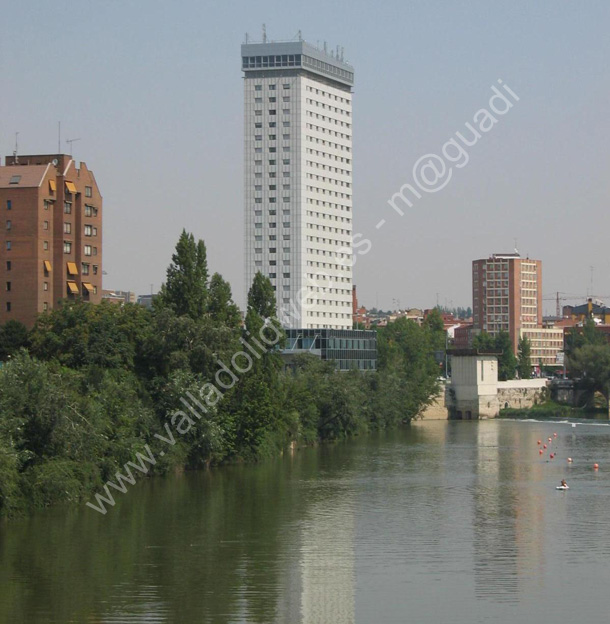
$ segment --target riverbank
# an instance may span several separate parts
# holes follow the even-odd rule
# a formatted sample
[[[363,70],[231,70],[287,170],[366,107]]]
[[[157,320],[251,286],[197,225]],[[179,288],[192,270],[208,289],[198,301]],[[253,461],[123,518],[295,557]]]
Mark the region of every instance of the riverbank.
[[[608,419],[608,410],[605,408],[579,408],[550,401],[544,403],[535,405],[528,409],[512,408],[505,408],[500,410],[498,418],[517,418],[521,417],[526,418],[546,419],[561,418],[592,419],[601,420]]]

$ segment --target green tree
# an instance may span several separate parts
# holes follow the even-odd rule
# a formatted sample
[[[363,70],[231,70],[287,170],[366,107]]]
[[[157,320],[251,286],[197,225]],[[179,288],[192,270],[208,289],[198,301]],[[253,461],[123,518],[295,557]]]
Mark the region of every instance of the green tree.
[[[483,331],[477,334],[476,334],[473,340],[473,348],[477,350],[482,353],[492,353],[496,351],[496,341],[495,337],[488,333]]]
[[[379,391],[374,395],[379,404],[378,410],[392,408],[392,419],[402,418],[406,421],[416,416],[423,407],[429,404],[438,391],[438,380],[439,368],[435,356],[435,347],[433,335],[426,327],[420,327],[415,321],[402,317],[380,329],[377,334],[379,374],[380,378]]]
[[[444,332],[444,323],[441,312],[438,308],[433,308],[428,314],[425,319],[423,323],[424,327],[430,328],[431,330],[439,332]]]
[[[244,378],[239,380],[239,387],[234,389],[231,395],[232,410],[238,423],[237,436],[237,445],[250,455],[257,455],[276,429],[279,419],[279,390],[278,377],[282,359],[275,349],[283,344],[283,331],[275,315],[276,305],[274,290],[268,278],[258,271],[249,290],[243,340],[249,343],[257,341],[266,347],[260,358],[253,357],[253,364],[250,371],[244,374]]]
[[[517,366],[517,360],[515,356],[509,334],[505,331],[500,331],[495,338],[495,349],[501,353],[498,357],[498,380],[503,381],[514,379]]]
[[[604,335],[596,329],[596,325],[593,319],[587,318],[581,327],[576,326],[569,329],[566,336],[566,352],[569,356],[576,350],[586,345],[602,345],[606,343]]]
[[[245,323],[246,334],[257,337],[261,333],[267,338],[268,342],[281,347],[284,341],[284,334],[279,321],[276,316],[276,303],[275,292],[269,279],[260,272],[257,272],[249,291],[248,296]]]
[[[171,309],[179,316],[187,315],[194,319],[201,318],[207,310],[208,290],[208,278],[207,255],[205,244],[202,240],[195,242],[194,235],[183,230],[176,245],[175,252],[172,256],[172,261],[167,270],[167,279],[154,302],[155,307],[160,309],[166,307]]]
[[[580,389],[584,391],[585,399],[588,405],[592,406],[595,393],[600,392],[608,401],[610,386],[610,344],[586,344],[574,350],[568,358],[568,367],[571,377],[576,378]]]
[[[233,302],[230,284],[224,280],[219,273],[214,273],[210,281],[209,288],[209,293],[208,310],[212,318],[216,323],[225,325],[232,328],[236,328],[240,326],[241,322],[241,317],[238,306]]]
[[[106,302],[95,305],[78,302],[65,302],[62,306],[39,317],[30,335],[31,353],[40,359],[47,360],[55,359],[64,365],[73,368],[95,366],[100,369],[117,368],[132,369],[138,365],[138,355],[149,337],[151,313],[143,307],[133,304],[121,306]]]
[[[27,328],[21,322],[14,320],[8,320],[5,325],[0,328],[0,360],[4,361],[10,356],[16,353],[20,348],[27,347],[29,341]]]
[[[522,379],[530,379],[532,367],[531,360],[531,342],[524,336],[520,338],[518,346],[518,367],[519,377]]]

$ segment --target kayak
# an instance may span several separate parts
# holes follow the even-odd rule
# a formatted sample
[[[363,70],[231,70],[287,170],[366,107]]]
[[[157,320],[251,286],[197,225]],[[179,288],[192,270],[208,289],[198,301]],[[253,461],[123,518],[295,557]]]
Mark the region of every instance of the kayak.
[[[559,490],[565,490],[569,489],[569,486],[556,486],[556,489]]]

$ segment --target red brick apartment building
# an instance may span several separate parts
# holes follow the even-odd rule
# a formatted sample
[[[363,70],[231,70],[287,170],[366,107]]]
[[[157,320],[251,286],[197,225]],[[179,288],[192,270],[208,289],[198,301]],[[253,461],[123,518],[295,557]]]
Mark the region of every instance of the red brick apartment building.
[[[0,166],[0,314],[0,325],[14,318],[31,328],[40,313],[55,307],[63,300],[78,299],[98,304],[102,297],[102,198],[93,174],[82,161],[79,169],[69,154],[6,156],[4,166]]]
[[[542,328],[542,261],[523,258],[518,254],[495,254],[486,259],[474,260],[472,264],[473,274],[473,325],[475,330],[484,331],[494,336],[501,331],[508,331],[515,353],[522,330]]]

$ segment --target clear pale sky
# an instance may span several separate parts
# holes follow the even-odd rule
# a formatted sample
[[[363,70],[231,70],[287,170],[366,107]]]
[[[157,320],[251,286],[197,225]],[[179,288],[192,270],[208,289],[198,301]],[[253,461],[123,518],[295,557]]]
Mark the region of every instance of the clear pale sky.
[[[299,28],[308,42],[344,46],[346,59],[355,66],[354,113],[354,232],[372,241],[371,252],[359,258],[353,273],[362,305],[430,307],[436,303],[471,306],[471,260],[495,252],[519,251],[543,262],[544,296],[560,291],[573,295],[610,295],[609,211],[610,1],[472,1],[304,2],[219,2],[150,0],[60,1],[3,2],[0,30],[0,154],[12,154],[17,130],[20,153],[56,153],[58,120],[62,122],[62,151],[68,151],[65,139],[78,138],[72,154],[94,170],[104,198],[104,287],[147,293],[161,284],[180,230],[185,227],[207,243],[210,268],[230,280],[237,303],[243,305],[242,148],[243,117],[240,47],[246,32],[259,41],[263,21],[270,40],[295,38]],[[386,201],[405,183],[413,183],[412,165],[424,154],[440,152],[441,146],[465,126],[488,101],[499,78],[521,98],[468,152],[468,165],[453,169],[450,183],[437,193],[426,193],[400,218]],[[554,311],[554,301],[545,301],[545,311]]]

